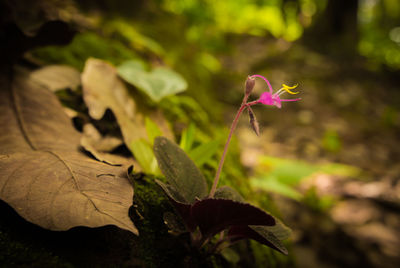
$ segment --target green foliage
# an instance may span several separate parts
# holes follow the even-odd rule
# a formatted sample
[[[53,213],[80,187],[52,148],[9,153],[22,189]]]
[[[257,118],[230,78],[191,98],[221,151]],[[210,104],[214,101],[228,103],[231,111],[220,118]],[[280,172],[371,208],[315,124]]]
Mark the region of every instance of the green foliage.
[[[156,123],[148,117],[146,117],[145,120],[145,125],[147,134],[151,145],[153,145],[154,139],[158,136],[162,136],[163,133],[162,132]]]
[[[196,165],[200,167],[206,164],[208,164],[214,167],[217,163],[215,157],[217,152],[220,148],[221,143],[217,140],[211,140],[209,136],[205,135],[198,129],[197,130],[195,126],[192,122],[188,127],[188,128],[183,131],[181,137],[180,146],[190,157],[194,161]]]
[[[119,42],[112,39],[106,38],[92,32],[85,32],[76,35],[73,41],[68,45],[63,47],[55,46],[50,46],[38,48],[31,52],[34,57],[38,58],[46,63],[61,63],[70,65],[80,70],[82,70],[87,59],[91,57],[103,59],[117,65],[126,60],[137,58],[136,53]]]
[[[162,46],[155,41],[151,38],[139,32],[135,26],[131,22],[118,18],[112,19],[103,21],[103,30],[107,36],[111,36],[115,39],[119,40],[125,44],[127,44],[127,47],[132,48],[136,51],[144,53],[148,52],[149,53],[160,56],[164,56],[165,52]]]
[[[166,114],[166,115],[170,117],[171,121],[178,121],[186,123],[195,123],[196,126],[204,127],[211,123],[209,118],[209,114],[201,106],[198,101],[197,101],[192,97],[184,95],[174,95],[163,99],[161,101],[159,104],[160,106]]]
[[[204,142],[199,142],[196,138],[196,136],[199,132],[193,123],[189,125],[189,127],[182,132],[180,143],[180,147],[186,152],[198,167],[202,167],[206,164],[216,165],[216,161],[215,157],[220,145],[219,141],[211,140],[206,136],[202,137]],[[154,139],[158,136],[164,135],[160,129],[150,118],[146,117],[145,123],[148,140],[142,139],[133,142],[129,147],[145,173],[151,174],[160,175],[156,160],[152,148],[154,143]]]
[[[378,1],[361,1],[359,9],[360,36],[359,49],[360,54],[367,57],[371,62],[377,64],[375,65],[385,64],[394,69],[400,69],[400,29],[399,25],[400,15],[400,5],[398,1],[394,0],[380,0]]]
[[[302,202],[312,209],[316,211],[318,211],[323,212],[328,210],[334,205],[336,201],[334,197],[325,195],[323,196],[318,195],[317,191],[315,187],[310,187],[304,195]]]
[[[159,102],[163,98],[170,95],[173,95],[186,90],[187,86],[187,82],[177,73],[170,69],[163,67],[155,67],[151,72],[146,71],[145,65],[140,61],[134,60],[136,61],[128,61],[121,64],[118,68],[118,73],[124,80],[133,85],[139,89],[143,92],[155,102]]]
[[[261,177],[263,178],[259,178],[252,180],[252,186],[258,189],[264,189],[271,192],[277,193],[284,196],[291,198],[295,200],[300,200],[302,196],[302,194],[295,189],[289,185],[281,181],[274,177],[270,178],[269,178]]]
[[[219,148],[219,142],[214,140],[207,143],[202,144],[193,149],[193,150],[189,151],[189,155],[192,160],[194,161],[197,166],[201,166],[211,159],[216,153]]]
[[[327,151],[332,153],[336,153],[340,151],[341,147],[341,141],[339,136],[337,132],[333,129],[329,129],[327,130],[326,130],[322,139],[322,147]]]
[[[280,194],[298,201],[302,200],[303,196],[295,187],[303,180],[318,172],[335,175],[350,177],[355,177],[360,175],[361,171],[354,167],[346,165],[333,163],[323,164],[311,164],[304,161],[269,157],[262,157],[260,160],[260,164],[257,169],[257,174],[251,179],[250,183],[253,188]]]
[[[189,152],[192,148],[193,142],[194,142],[195,126],[192,122],[182,133],[180,142],[180,146],[185,152]]]
[[[144,172],[148,174],[160,174],[158,169],[157,162],[152,151],[151,146],[147,141],[143,139],[141,139],[133,141],[129,147],[132,151],[135,156],[135,157],[143,171]]]
[[[130,148],[143,171],[148,174],[160,175],[161,174],[157,164],[157,162],[152,149],[154,142],[155,138],[164,134],[162,132],[155,122],[150,119],[151,118],[145,117],[145,126],[148,138],[148,140],[142,139],[137,140],[133,141],[129,147]]]
[[[187,17],[190,25],[186,34],[186,38],[191,41],[199,41],[205,43],[205,40],[201,41],[205,32],[217,32],[223,34],[231,33],[242,34],[262,35],[268,32],[277,37],[283,37],[291,41],[296,39],[302,34],[293,28],[302,29],[296,17],[296,7],[286,5],[284,10],[282,10],[282,1],[253,1],[249,0],[219,1],[217,2],[209,0],[205,1],[189,1],[184,2],[169,0],[161,1],[164,9],[169,12]],[[235,20],[230,19],[235,17]]]

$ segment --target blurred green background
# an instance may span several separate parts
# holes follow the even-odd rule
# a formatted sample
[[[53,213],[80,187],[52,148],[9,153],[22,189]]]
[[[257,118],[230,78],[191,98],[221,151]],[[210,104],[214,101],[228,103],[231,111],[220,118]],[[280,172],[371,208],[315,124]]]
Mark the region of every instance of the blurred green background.
[[[400,257],[396,250],[400,245],[400,185],[399,180],[400,136],[400,0],[238,0],[222,1],[200,0],[145,0],[139,1],[83,0],[78,1],[40,1],[36,3],[12,4],[14,20],[24,33],[33,31],[50,17],[66,22],[77,31],[72,41],[64,46],[38,46],[25,52],[23,59],[36,67],[52,64],[67,64],[82,73],[87,58],[98,58],[115,65],[119,75],[135,93],[134,100],[151,110],[159,109],[168,123],[168,132],[153,118],[147,117],[143,126],[147,136],[125,145],[144,173],[159,175],[151,148],[154,137],[159,134],[170,135],[190,156],[202,170],[211,184],[233,117],[242,100],[244,83],[249,74],[265,75],[276,90],[284,83],[290,85],[298,83],[302,101],[294,103],[285,103],[281,109],[260,106],[253,108],[261,125],[261,137],[252,133],[245,113],[241,119],[223,170],[221,185],[232,185],[246,198],[278,215],[294,231],[289,244],[290,257],[281,256],[255,244],[250,244],[255,267],[338,267],[397,267]],[[63,91],[56,93],[66,106],[81,113],[88,113],[75,100],[83,93],[79,90],[74,93]],[[224,256],[233,268],[251,264],[247,258],[241,263],[233,251]],[[252,98],[256,99],[267,87],[258,80]],[[37,16],[36,10],[40,10],[46,16]],[[163,93],[155,92],[164,85]]]

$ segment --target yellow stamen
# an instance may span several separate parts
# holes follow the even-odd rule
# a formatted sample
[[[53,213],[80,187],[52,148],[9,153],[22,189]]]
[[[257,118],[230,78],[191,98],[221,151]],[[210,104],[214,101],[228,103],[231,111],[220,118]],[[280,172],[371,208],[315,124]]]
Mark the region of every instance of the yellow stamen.
[[[300,92],[294,92],[289,89],[293,89],[297,87],[299,85],[297,84],[293,86],[288,86],[284,84],[282,84],[282,89],[291,94],[297,94]]]

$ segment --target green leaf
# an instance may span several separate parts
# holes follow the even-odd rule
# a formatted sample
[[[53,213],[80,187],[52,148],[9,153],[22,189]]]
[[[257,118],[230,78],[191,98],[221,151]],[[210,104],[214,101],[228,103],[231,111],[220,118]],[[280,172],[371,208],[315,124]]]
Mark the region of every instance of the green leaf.
[[[285,240],[289,238],[291,234],[291,229],[282,223],[279,219],[275,218],[276,225],[272,226],[264,226],[264,228],[270,232],[277,238],[280,240]]]
[[[214,198],[219,199],[227,199],[240,202],[245,202],[244,198],[235,190],[232,188],[228,186],[223,186],[219,188],[218,187],[214,195]]]
[[[159,56],[165,55],[164,49],[154,40],[140,33],[133,25],[130,21],[126,21],[122,19],[118,18],[116,19],[108,20],[109,22],[105,24],[103,29],[105,33],[109,36],[117,36],[125,41],[130,44],[130,46],[137,50],[146,52],[149,51]]]
[[[162,136],[163,133],[162,132],[155,122],[148,117],[146,117],[145,120],[145,124],[146,130],[150,143],[153,144],[154,140],[157,136]]]
[[[199,146],[189,152],[189,155],[194,162],[195,162],[197,166],[201,166],[213,157],[216,153],[218,149],[218,143],[219,142],[214,140],[207,143],[199,145]]]
[[[158,102],[163,98],[170,95],[173,95],[186,90],[187,84],[183,77],[174,71],[170,69],[163,67],[158,67],[149,72],[146,71],[143,64],[140,62],[131,60],[124,63],[118,67],[118,73],[124,80],[133,85],[142,91],[150,97],[153,101]]]
[[[176,203],[183,204],[189,208],[190,210],[190,204],[184,204],[187,202],[185,198],[172,186],[170,184],[166,184],[156,179],[155,182],[161,187],[164,192],[172,201]]]
[[[188,128],[183,131],[182,134],[180,142],[180,146],[185,152],[189,152],[191,150],[193,143],[194,140],[195,126],[192,122],[188,127]]]
[[[319,170],[319,166],[310,164],[304,161],[279,158],[271,157],[262,157],[261,162],[263,169],[269,170],[268,175],[263,177],[273,178],[279,180],[279,182],[290,185],[296,185],[303,179],[311,175],[315,172]]]
[[[237,241],[243,239],[252,239],[258,242],[276,250],[286,255],[288,254],[287,250],[279,239],[270,231],[265,226],[255,225],[235,225],[230,228],[228,232],[228,236],[230,236],[233,241]]]
[[[268,226],[259,226],[251,225],[253,226],[248,226],[256,232],[262,237],[272,244],[277,250],[286,255],[288,254],[287,250],[284,246],[279,238],[269,229],[268,230]]]
[[[274,177],[270,176],[263,176],[265,177],[260,177],[251,179],[250,183],[252,187],[270,192],[272,192],[280,194],[293,199],[296,200],[300,200],[302,196],[302,194],[297,191],[291,186],[280,181]]]
[[[147,173],[155,174],[159,173],[158,170],[157,163],[150,145],[143,139],[138,139],[140,140],[133,141],[129,146],[140,166],[146,174]]]
[[[180,147],[166,138],[164,137],[157,137],[154,142],[154,153],[158,162],[159,167],[169,183],[174,189],[182,195],[186,202],[193,203],[199,198],[200,200],[208,195],[208,188],[204,177],[194,163]]]

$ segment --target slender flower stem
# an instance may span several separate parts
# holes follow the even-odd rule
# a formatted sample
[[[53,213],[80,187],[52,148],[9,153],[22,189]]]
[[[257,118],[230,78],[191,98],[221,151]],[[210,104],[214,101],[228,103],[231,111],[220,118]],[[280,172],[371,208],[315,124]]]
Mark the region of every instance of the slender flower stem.
[[[264,76],[258,75],[253,75],[251,76],[252,78],[257,77],[263,79],[267,84],[270,92],[272,95],[273,90],[271,85],[269,81]]]
[[[225,159],[230,142],[234,131],[237,125],[239,117],[244,110],[249,107],[256,104],[261,103],[265,105],[272,105],[281,108],[281,101],[287,102],[297,101],[301,98],[293,99],[280,99],[281,92],[286,91],[292,94],[297,94],[296,92],[292,92],[289,90],[297,87],[297,85],[290,87],[284,84],[283,83],[283,88],[274,94],[272,87],[269,81],[264,76],[258,75],[253,75],[248,77],[245,86],[245,94],[243,98],[242,103],[232,123],[228,137],[224,147],[223,153],[217,170],[215,176],[212,187],[210,191],[209,198],[213,198],[217,187],[222,169]],[[267,84],[270,92],[264,92],[258,100],[247,102],[249,96],[254,87],[254,79],[255,77],[263,79]],[[258,127],[252,125],[254,130],[258,136]]]
[[[248,107],[256,104],[260,102],[258,100],[247,103],[246,104],[247,99],[245,95],[245,97],[243,100],[242,104],[237,113],[232,123],[229,134],[227,140],[225,144],[224,150],[214,179],[212,187],[210,191],[209,198],[211,198],[214,196],[218,183],[219,179],[225,159],[230,142],[234,131],[237,125],[239,117],[244,110],[244,109]]]

